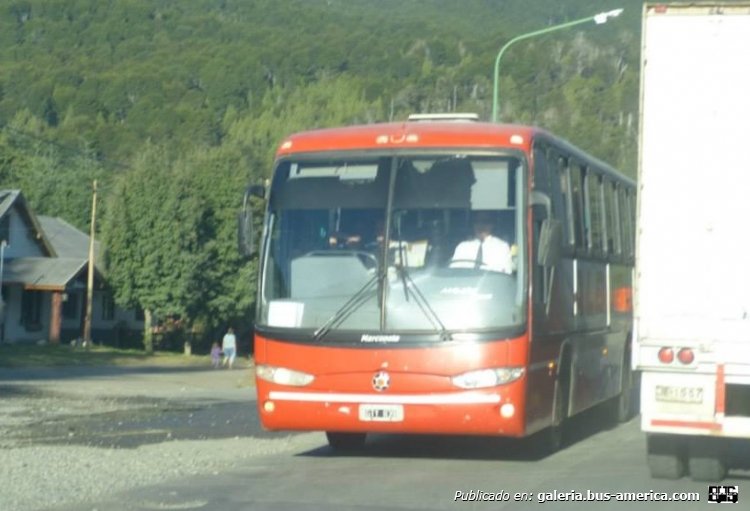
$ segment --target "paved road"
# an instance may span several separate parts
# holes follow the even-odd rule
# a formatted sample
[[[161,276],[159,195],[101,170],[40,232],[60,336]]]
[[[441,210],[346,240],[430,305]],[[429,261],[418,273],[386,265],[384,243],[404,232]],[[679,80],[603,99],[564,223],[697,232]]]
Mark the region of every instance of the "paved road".
[[[371,440],[364,452],[353,455],[336,455],[325,445],[323,435],[305,434],[305,449],[254,458],[231,470],[128,492],[97,503],[92,509],[119,511],[123,510],[196,509],[235,511],[251,509],[276,510],[354,510],[533,509],[540,506],[540,493],[576,491],[586,495],[588,490],[595,492],[699,492],[701,502],[545,502],[544,509],[632,509],[685,510],[706,509],[707,484],[689,481],[651,481],[644,464],[644,442],[636,420],[608,431],[595,426],[596,416],[580,422],[579,440],[558,454],[538,459],[528,456],[528,443],[472,438],[406,437],[379,437]],[[469,500],[471,490],[496,493],[507,492],[507,502],[483,502],[455,500],[457,491],[466,492]],[[746,472],[733,472],[726,484],[738,484],[750,499],[750,475]],[[516,502],[515,498],[530,499]]]
[[[258,425],[248,370],[231,372],[128,371],[104,372],[74,372],[61,380],[50,374],[27,374],[22,381],[0,374],[0,390],[22,392],[54,390],[126,400],[128,407],[95,414],[67,414],[63,420],[44,420],[33,423],[25,440],[32,443],[94,446],[103,449],[131,449],[172,442],[176,445],[195,446],[194,441],[223,439],[224,443],[236,438],[239,449],[231,464],[215,464],[200,473],[97,497],[93,503],[51,507],[56,511],[106,510],[117,511],[145,511],[171,509],[232,510],[334,510],[499,509],[533,509],[558,494],[570,500],[545,502],[547,509],[637,509],[682,510],[705,509],[708,492],[707,484],[689,481],[655,481],[650,478],[644,463],[645,442],[636,420],[612,428],[598,409],[572,422],[572,442],[567,448],[551,456],[534,457],[529,441],[519,442],[500,439],[392,436],[371,437],[364,451],[349,455],[337,454],[328,448],[321,433],[288,434],[263,432]],[[701,502],[577,502],[569,499],[589,496],[589,490],[601,498],[604,493],[697,492]],[[739,484],[741,503],[750,500],[750,470],[734,470],[724,484]],[[736,451],[736,463],[750,463],[750,451],[746,447]],[[472,501],[482,491],[485,498],[508,498],[504,501]],[[265,448],[245,457],[241,449],[251,450],[262,443]]]

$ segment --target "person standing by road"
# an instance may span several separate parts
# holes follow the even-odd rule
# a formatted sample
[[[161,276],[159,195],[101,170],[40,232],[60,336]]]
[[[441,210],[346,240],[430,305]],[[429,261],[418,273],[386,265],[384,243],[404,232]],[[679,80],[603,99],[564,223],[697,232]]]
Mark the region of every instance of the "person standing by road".
[[[236,355],[236,337],[233,328],[229,327],[227,331],[222,340],[222,351],[224,355],[224,359],[223,364],[228,366],[229,369],[232,369]]]
[[[220,367],[221,361],[222,352],[218,342],[214,342],[212,346],[210,354],[211,358],[212,366],[214,369],[218,369]]]

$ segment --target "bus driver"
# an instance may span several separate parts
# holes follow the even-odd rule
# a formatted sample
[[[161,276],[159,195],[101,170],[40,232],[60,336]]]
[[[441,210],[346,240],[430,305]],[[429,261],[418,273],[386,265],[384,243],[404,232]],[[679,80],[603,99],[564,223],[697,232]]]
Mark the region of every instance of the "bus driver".
[[[457,245],[450,264],[450,268],[474,268],[511,274],[513,270],[513,261],[511,248],[508,243],[492,234],[494,224],[492,214],[487,211],[479,211],[474,214],[473,219],[474,238],[460,243]]]

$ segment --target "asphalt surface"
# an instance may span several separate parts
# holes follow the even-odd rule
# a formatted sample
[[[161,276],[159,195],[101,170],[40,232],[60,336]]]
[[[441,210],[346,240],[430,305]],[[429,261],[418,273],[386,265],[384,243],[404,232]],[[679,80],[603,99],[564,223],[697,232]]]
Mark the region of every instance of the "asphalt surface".
[[[184,457],[202,443],[231,451],[231,455],[193,472],[119,490],[102,491],[83,502],[62,501],[55,505],[38,507],[56,511],[148,511],[158,509],[247,510],[302,510],[531,509],[542,505],[550,509],[642,509],[679,510],[705,509],[709,484],[683,479],[676,481],[651,480],[645,464],[645,438],[636,419],[613,427],[602,410],[593,410],[571,421],[569,446],[548,457],[535,452],[533,437],[522,442],[498,438],[417,436],[372,436],[363,451],[342,455],[331,450],[320,433],[296,434],[265,432],[259,427],[250,370],[223,371],[146,368],[78,368],[71,370],[0,371],[0,405],[6,407],[3,449],[27,445],[91,448],[99,453],[125,449],[152,454],[148,449],[168,445],[183,450]],[[574,501],[577,496],[596,498],[619,492],[664,493],[698,492],[700,502],[662,502]],[[750,499],[750,445],[746,442],[735,445],[732,472],[722,484],[739,486],[741,502]],[[481,501],[489,495],[501,501]],[[159,464],[158,454],[147,461]],[[128,477],[128,466],[120,477]]]

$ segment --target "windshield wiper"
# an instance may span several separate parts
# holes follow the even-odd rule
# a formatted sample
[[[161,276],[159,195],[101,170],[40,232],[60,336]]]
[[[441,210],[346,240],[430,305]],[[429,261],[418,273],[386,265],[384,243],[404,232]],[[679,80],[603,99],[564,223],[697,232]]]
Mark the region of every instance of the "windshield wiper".
[[[367,300],[366,296],[375,283],[381,279],[380,271],[369,279],[365,285],[354,294],[327,320],[313,333],[313,340],[317,342],[321,340],[335,325],[341,322],[363,305]]]
[[[452,340],[452,336],[429,303],[407,271],[408,262],[404,248],[404,243],[402,242],[401,221],[400,216],[396,223],[398,239],[399,263],[397,269],[404,291],[405,301],[409,302],[409,287],[410,285],[417,305],[430,322],[435,330],[440,332],[441,341],[447,341]]]
[[[439,331],[441,341],[448,341],[452,340],[452,336],[440,319],[438,315],[429,303],[429,302],[409,274],[405,266],[401,266],[398,270],[401,278],[406,300],[408,302],[409,290],[411,286],[411,292],[415,298],[415,302],[419,308],[432,325],[435,330]]]

